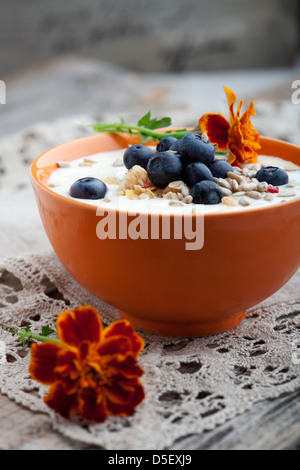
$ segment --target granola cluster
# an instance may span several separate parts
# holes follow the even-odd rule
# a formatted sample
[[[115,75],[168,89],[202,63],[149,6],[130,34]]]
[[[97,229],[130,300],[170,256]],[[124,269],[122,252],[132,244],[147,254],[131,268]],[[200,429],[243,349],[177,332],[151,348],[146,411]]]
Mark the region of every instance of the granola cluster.
[[[130,199],[144,199],[159,198],[168,199],[171,201],[176,201],[182,204],[188,204],[192,202],[192,197],[190,194],[190,188],[182,181],[174,181],[164,188],[164,189],[156,187],[152,184],[148,177],[147,171],[139,165],[136,165],[127,172],[124,180],[119,184],[118,195],[124,195]]]

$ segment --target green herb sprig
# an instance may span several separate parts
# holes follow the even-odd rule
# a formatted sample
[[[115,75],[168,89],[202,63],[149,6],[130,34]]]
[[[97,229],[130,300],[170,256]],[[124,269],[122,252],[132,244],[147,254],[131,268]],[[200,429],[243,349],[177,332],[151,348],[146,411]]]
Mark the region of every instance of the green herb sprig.
[[[201,133],[199,126],[191,130],[185,128],[181,129],[168,130],[163,132],[155,130],[158,129],[165,128],[170,126],[172,122],[170,117],[164,117],[159,119],[151,117],[151,113],[149,110],[143,117],[139,119],[137,125],[130,125],[125,122],[124,118],[120,118],[120,122],[117,122],[105,124],[88,124],[84,126],[93,128],[96,132],[115,133],[127,133],[140,136],[142,144],[152,140],[161,140],[163,137],[172,136],[180,140],[185,135],[191,132],[197,132]]]
[[[55,332],[50,329],[49,325],[42,327],[41,334],[36,334],[31,331],[31,326],[28,322],[25,328],[21,328],[5,324],[2,325],[2,329],[18,336],[17,340],[21,341],[24,347],[29,344],[29,340],[33,339],[39,341],[51,341],[56,343],[61,344],[61,341],[55,338],[48,337],[51,334]]]

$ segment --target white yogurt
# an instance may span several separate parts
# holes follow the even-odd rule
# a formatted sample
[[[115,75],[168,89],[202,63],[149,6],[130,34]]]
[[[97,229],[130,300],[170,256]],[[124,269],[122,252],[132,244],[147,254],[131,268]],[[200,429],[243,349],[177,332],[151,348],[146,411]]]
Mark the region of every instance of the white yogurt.
[[[104,181],[108,177],[116,177],[119,181],[124,180],[127,170],[125,166],[114,166],[116,161],[122,161],[123,155],[126,149],[115,151],[103,152],[80,158],[66,164],[66,167],[57,168],[50,176],[47,182],[49,188],[56,193],[85,204],[103,208],[112,208],[125,210],[129,212],[144,213],[148,212],[161,213],[187,213],[200,211],[206,213],[228,212],[244,210],[250,210],[255,207],[265,206],[266,207],[288,201],[296,197],[300,197],[300,167],[292,163],[276,157],[264,156],[258,156],[258,167],[263,166],[275,166],[283,168],[288,172],[289,178],[289,183],[279,187],[279,194],[273,194],[273,201],[267,201],[263,199],[251,199],[250,206],[229,206],[221,203],[216,205],[211,205],[185,204],[180,206],[170,205],[170,199],[157,198],[137,200],[118,195],[118,184],[106,184],[108,189],[105,199],[93,200],[71,198],[69,191],[71,186],[76,180],[86,177],[94,177]],[[289,197],[282,196],[288,191],[294,194]],[[81,166],[89,163],[94,162],[89,166]]]

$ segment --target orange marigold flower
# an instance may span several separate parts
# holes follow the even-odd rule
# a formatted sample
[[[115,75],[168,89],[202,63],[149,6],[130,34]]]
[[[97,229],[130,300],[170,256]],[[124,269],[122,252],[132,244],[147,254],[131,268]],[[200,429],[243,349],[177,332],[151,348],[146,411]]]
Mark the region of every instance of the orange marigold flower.
[[[240,111],[243,104],[243,99],[238,103],[236,115],[233,108],[237,98],[236,94],[228,88],[224,87],[228,102],[230,114],[230,123],[221,114],[209,113],[202,116],[199,121],[199,125],[202,131],[206,133],[210,141],[217,146],[219,150],[228,150],[229,154],[229,163],[238,165],[240,163],[257,163],[257,153],[260,148],[259,139],[259,133],[253,127],[251,120],[251,116],[256,115],[254,105],[252,101],[240,119]]]
[[[43,398],[46,404],[65,418],[69,418],[74,414],[78,414],[86,420],[97,422],[103,422],[111,414],[127,416],[131,415],[136,407],[145,397],[143,387],[139,380],[143,371],[136,361],[144,346],[144,340],[133,329],[129,322],[125,320],[113,322],[109,327],[103,328],[101,319],[97,311],[89,306],[82,306],[70,311],[64,311],[57,317],[57,329],[58,337],[61,343],[46,341],[40,344],[32,343],[29,371],[33,379],[50,386],[48,394]]]

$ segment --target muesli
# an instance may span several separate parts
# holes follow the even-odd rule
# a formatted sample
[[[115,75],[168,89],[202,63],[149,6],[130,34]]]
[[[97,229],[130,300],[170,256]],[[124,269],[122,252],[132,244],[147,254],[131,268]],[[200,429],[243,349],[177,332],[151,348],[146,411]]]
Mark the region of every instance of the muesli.
[[[170,118],[153,119],[149,112],[140,119],[137,126],[128,126],[122,119],[120,123],[93,125],[94,129],[100,132],[128,132],[140,135],[142,142],[121,150],[90,155],[70,162],[58,162],[58,169],[51,174],[47,185],[57,193],[86,203],[100,206],[105,204],[118,209],[121,203],[126,209],[143,211],[147,200],[147,207],[161,212],[176,210],[177,207],[204,205],[206,212],[231,210],[280,203],[300,195],[300,167],[281,158],[258,155],[260,149],[259,134],[253,127],[250,118],[256,113],[252,102],[240,118],[240,111],[243,103],[241,100],[235,114],[234,105],[237,96],[225,86],[231,120],[227,121],[221,114],[204,114],[199,121],[199,126],[192,130],[185,129],[161,131],[160,127],[170,125]],[[148,139],[159,141],[156,145],[145,145]]]

